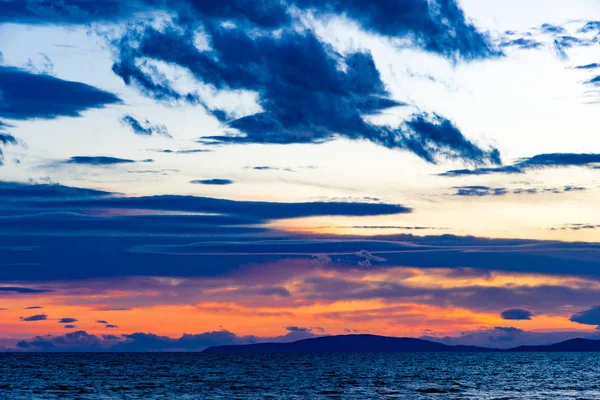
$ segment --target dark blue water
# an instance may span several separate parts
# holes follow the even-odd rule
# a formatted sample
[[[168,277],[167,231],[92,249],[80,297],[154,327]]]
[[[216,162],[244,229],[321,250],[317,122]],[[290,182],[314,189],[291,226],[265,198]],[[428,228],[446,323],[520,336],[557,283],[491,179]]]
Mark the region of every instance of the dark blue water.
[[[184,353],[150,354],[0,354],[0,399],[288,399],[592,399],[600,399],[600,354],[586,353],[443,354],[407,353],[287,354],[194,354]]]

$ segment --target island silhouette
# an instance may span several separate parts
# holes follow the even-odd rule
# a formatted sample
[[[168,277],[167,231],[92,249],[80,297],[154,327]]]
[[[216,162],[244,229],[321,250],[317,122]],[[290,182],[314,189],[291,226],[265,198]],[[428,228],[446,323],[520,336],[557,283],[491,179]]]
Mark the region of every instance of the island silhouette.
[[[423,339],[390,337],[366,334],[353,334],[349,335],[324,336],[315,338],[305,339],[287,343],[262,343],[242,345],[233,345],[213,346],[204,350],[205,353],[227,353],[231,352],[258,353],[298,353],[307,352],[323,353],[346,352],[600,352],[600,340],[582,339],[573,339],[549,345],[521,346],[509,349],[500,349],[476,346],[454,345],[448,345]]]

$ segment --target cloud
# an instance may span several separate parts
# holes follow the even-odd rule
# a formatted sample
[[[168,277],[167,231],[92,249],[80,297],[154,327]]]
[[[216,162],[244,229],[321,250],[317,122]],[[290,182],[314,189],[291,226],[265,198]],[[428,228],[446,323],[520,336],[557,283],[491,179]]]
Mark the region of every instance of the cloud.
[[[466,19],[463,12],[454,0],[438,0],[431,2],[420,0],[380,1],[374,2],[367,0],[362,0],[350,2],[339,0],[320,1],[316,0],[295,0],[297,5],[311,9],[320,14],[343,15],[359,23],[364,29],[385,36],[397,38],[402,37],[412,38],[414,42],[425,50],[449,57],[461,57],[467,59],[472,59],[492,57],[499,55],[498,51],[492,48],[488,38]]]
[[[14,67],[0,66],[0,91],[3,95],[0,110],[0,117],[19,120],[36,119],[52,119],[65,116],[72,117],[79,117],[83,111],[101,108],[111,104],[120,104],[121,100],[113,94],[83,83],[67,81],[48,75],[31,73]]]
[[[589,309],[575,314],[571,316],[570,321],[582,324],[589,325],[596,325],[600,326],[600,306],[596,306]]]
[[[573,68],[580,69],[596,69],[600,68],[600,64],[598,63],[589,63],[591,64],[580,65]]]
[[[294,172],[294,169],[290,168],[284,168],[269,166],[264,165],[260,165],[258,166],[249,166],[244,168],[247,169],[251,169],[257,171],[279,171]]]
[[[214,178],[216,179],[195,180],[190,181],[190,183],[194,184],[213,185],[230,185],[234,183],[234,181],[227,179],[218,179]]]
[[[518,39],[513,39],[502,42],[501,45],[503,47],[517,47],[521,49],[536,49],[544,46],[544,44],[534,39],[528,38],[516,38]]]
[[[506,188],[492,188],[485,186],[457,186],[459,187],[454,187],[456,190],[455,196],[473,197],[494,196],[505,196],[508,192]]]
[[[596,85],[600,85],[600,75],[597,76],[585,82],[588,84]]]
[[[503,311],[502,311],[501,315],[502,319],[507,320],[530,320],[533,315],[531,311],[524,309],[508,309]]]
[[[553,227],[548,229],[553,230],[570,230],[574,231],[587,230],[591,230],[600,229],[600,225],[591,224],[587,223],[577,223],[573,224],[568,224],[558,227]]]
[[[210,346],[244,344],[267,342],[288,342],[318,336],[310,332],[302,331],[290,331],[287,335],[273,337],[239,336],[226,330],[221,330],[196,334],[185,334],[179,338],[175,338],[140,332],[118,336],[114,335],[95,335],[82,331],[71,332],[61,336],[38,336],[28,340],[19,341],[16,345],[16,350],[27,351],[110,351],[126,352],[201,351]]]
[[[513,189],[503,188],[493,188],[485,186],[458,186],[453,188],[456,190],[455,196],[474,197],[497,196],[503,196],[511,193],[517,195],[531,195],[547,193],[556,194],[585,191],[586,187],[572,186],[565,186],[561,188],[557,187],[535,188],[517,188]]]
[[[87,0],[64,0],[56,1],[34,0],[3,0],[0,4],[0,21],[12,23],[35,24],[57,24],[66,25],[85,24],[93,22],[107,22],[114,21],[129,17],[139,11],[145,11],[153,3],[146,1],[130,0],[125,2],[118,0],[91,1]]]
[[[20,320],[24,322],[29,322],[44,321],[48,319],[48,316],[45,314],[36,314],[38,315],[34,315],[27,317],[20,317]]]
[[[0,132],[0,166],[4,165],[4,154],[2,148],[3,147],[9,145],[17,145],[21,143],[21,142],[12,135],[8,133],[2,132]],[[0,129],[2,126],[0,122],[0,124]]]
[[[483,149],[467,139],[451,121],[439,115],[417,112],[397,127],[374,125],[364,118],[393,107],[406,106],[403,102],[391,99],[369,52],[342,54],[323,42],[310,30],[299,31],[287,26],[275,34],[264,26],[273,26],[257,16],[255,6],[247,6],[242,17],[224,1],[219,8],[196,4],[195,9],[211,44],[209,50],[199,50],[194,40],[197,26],[180,20],[160,31],[150,24],[140,23],[114,43],[118,57],[112,69],[127,84],[136,87],[144,94],[160,101],[185,102],[204,107],[229,128],[224,134],[201,137],[200,142],[207,144],[246,144],[251,143],[274,144],[321,143],[342,137],[351,140],[366,140],[388,148],[408,150],[429,162],[435,162],[441,158],[457,158],[478,164],[500,162],[497,149]],[[454,1],[441,1],[432,13],[427,1],[403,1],[400,6],[366,3],[349,5],[344,2],[331,1],[327,3],[298,0],[296,4],[324,14],[337,10],[368,25],[374,31],[377,21],[387,25],[384,31],[392,35],[391,26],[407,37],[431,34],[436,37],[416,41],[428,50],[446,55],[461,55],[468,59],[489,56],[490,52],[483,37],[466,21]],[[163,62],[183,68],[199,81],[218,90],[244,91],[258,94],[261,112],[240,117],[224,109],[212,108],[196,93],[179,93],[168,79],[161,74],[152,62]],[[235,26],[219,24],[232,15],[245,23]],[[261,13],[281,8],[281,3],[272,1],[273,9],[260,7]],[[269,21],[278,26],[287,21],[288,16]],[[393,26],[384,12],[393,12]],[[246,24],[257,25],[255,32]],[[409,20],[402,12],[411,12]]]
[[[116,325],[111,324],[107,324],[106,323],[105,328],[111,329],[118,328],[118,326]]]
[[[103,1],[65,0],[59,2],[7,0],[0,3],[0,21],[31,24],[62,24],[67,25],[117,21],[129,18],[142,11],[163,10],[178,13],[180,18],[185,17],[214,25],[224,21],[231,21],[246,28],[273,29],[290,28],[294,22],[294,14],[290,7],[321,17],[342,15],[360,25],[363,29],[386,37],[409,39],[413,45],[434,53],[453,58],[474,59],[498,56],[498,51],[493,48],[487,35],[481,32],[468,20],[455,0],[409,0],[373,2],[362,0],[349,3],[341,0],[291,0],[285,3],[278,0],[266,0],[258,4],[253,1],[224,0],[215,5],[202,1],[185,0],[166,2],[157,2],[145,0],[133,0],[125,2],[114,0]]]
[[[155,135],[167,137],[172,138],[168,131],[167,127],[164,125],[151,124],[148,120],[141,122],[129,114],[122,117],[121,122],[125,125],[129,127],[136,135],[145,136],[151,136]]]
[[[555,168],[564,167],[581,167],[594,168],[600,164],[600,154],[592,153],[547,153],[517,160],[514,164],[495,168],[480,168],[470,169],[452,170],[439,174],[439,176],[453,177],[475,175],[502,174],[520,174],[524,173],[528,170],[535,169]]]
[[[63,328],[68,329],[76,329],[77,327],[76,325],[68,324],[63,326],[65,327]]]
[[[94,166],[104,166],[111,165],[124,164],[135,163],[135,160],[104,156],[73,156],[63,162],[65,164],[89,165]]]
[[[76,322],[78,322],[78,320],[74,318],[62,318],[57,322],[63,324],[68,324]]]
[[[179,150],[163,149],[158,149],[154,150],[151,150],[159,153],[172,154],[192,154],[205,153],[212,152],[212,150],[206,149],[183,149]]]
[[[495,328],[477,330],[464,332],[459,336],[424,336],[420,338],[450,345],[472,345],[493,348],[502,348],[506,349],[524,345],[546,345],[577,338],[582,338],[598,339],[598,337],[592,333],[583,331],[551,332],[532,332],[510,327],[493,327]]]
[[[108,322],[104,320],[96,320],[96,323],[107,324]]]
[[[561,26],[545,23],[540,26],[540,30],[544,33],[557,34],[562,34],[566,32],[565,28],[561,27]]]
[[[265,227],[265,222],[286,219],[334,215],[362,216],[404,214],[412,210],[402,205],[373,202],[320,202],[290,203],[239,201],[189,196],[169,196],[129,197],[88,189],[71,188],[59,185],[6,183],[0,182],[0,258],[7,264],[19,265],[18,268],[0,268],[0,281],[9,286],[0,286],[0,293],[10,296],[63,290],[52,282],[129,276],[148,277],[178,276],[182,278],[227,276],[245,266],[257,266],[286,261],[308,265],[323,265],[342,270],[357,268],[384,270],[399,265],[420,268],[445,267],[449,269],[474,268],[480,271],[504,271],[539,274],[592,276],[597,273],[600,256],[600,246],[592,243],[570,243],[507,239],[489,239],[448,235],[435,236],[390,235],[380,236],[342,236],[287,232]],[[497,313],[504,309],[523,306],[543,295],[542,288],[521,290],[523,302],[509,303],[508,296],[516,298],[514,291],[473,288],[473,298],[486,295],[490,299],[499,298]],[[107,303],[93,304],[98,310],[137,307],[137,303]],[[389,286],[389,292],[378,287],[370,293],[389,297],[405,288]],[[555,298],[564,298],[559,289],[548,289]],[[595,295],[583,289],[569,295]]]
[[[31,306],[23,308],[26,310],[37,309],[43,309],[43,307],[41,306]]]
[[[0,286],[0,294],[3,293],[7,293],[28,294],[36,294],[52,292],[49,290],[20,287]]]

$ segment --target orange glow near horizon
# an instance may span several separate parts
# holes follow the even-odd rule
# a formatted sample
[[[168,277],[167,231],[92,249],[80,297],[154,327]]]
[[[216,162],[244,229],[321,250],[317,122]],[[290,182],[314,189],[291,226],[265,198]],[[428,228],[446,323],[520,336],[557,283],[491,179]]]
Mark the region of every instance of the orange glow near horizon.
[[[529,331],[593,331],[596,327],[576,323],[569,320],[570,315],[586,307],[569,307],[550,314],[538,313],[529,321],[506,321],[499,316],[499,310],[469,309],[468,307],[442,303],[438,304],[426,295],[403,299],[356,296],[356,292],[340,293],[340,298],[311,298],[312,282],[320,279],[334,283],[343,280],[348,286],[374,290],[394,284],[407,288],[441,290],[476,287],[483,288],[497,288],[553,286],[600,289],[600,282],[576,277],[492,272],[487,274],[468,273],[461,275],[450,269],[426,269],[398,267],[382,270],[349,269],[345,270],[329,269],[325,266],[306,270],[292,266],[298,271],[276,284],[289,292],[289,296],[279,297],[262,293],[254,283],[245,283],[243,274],[229,279],[210,278],[194,280],[155,278],[160,287],[141,290],[118,289],[81,295],[62,295],[60,290],[50,294],[6,296],[1,300],[4,311],[0,311],[0,330],[4,337],[23,338],[43,334],[59,335],[69,331],[59,322],[59,318],[77,318],[76,329],[95,334],[122,334],[141,332],[177,337],[184,333],[199,333],[225,329],[240,335],[253,335],[271,337],[286,334],[285,326],[321,327],[328,334],[339,334],[348,331],[398,336],[421,336],[425,334],[452,336],[467,331],[474,331],[501,326],[509,326]],[[178,298],[177,289],[184,284],[188,284],[187,289],[198,295],[198,299],[187,304],[185,296]],[[46,321],[24,322],[19,318],[44,313],[49,317]],[[119,328],[110,329],[96,320],[103,320]],[[24,309],[33,305],[42,306],[42,309]],[[124,312],[116,309],[132,307]],[[249,288],[256,292],[243,292]],[[263,272],[269,273],[268,266]]]

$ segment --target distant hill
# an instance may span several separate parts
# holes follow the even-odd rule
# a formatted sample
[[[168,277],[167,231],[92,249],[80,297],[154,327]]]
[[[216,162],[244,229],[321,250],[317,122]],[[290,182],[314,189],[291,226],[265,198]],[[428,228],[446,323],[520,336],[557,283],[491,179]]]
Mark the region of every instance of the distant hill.
[[[398,352],[488,352],[497,350],[473,346],[451,346],[426,340],[411,338],[400,338],[361,334],[352,335],[327,336],[301,340],[289,343],[265,343],[245,345],[213,346],[203,351],[209,353],[228,352],[242,352],[263,353],[286,352]]]
[[[224,353],[233,352],[256,353],[299,353],[304,352],[308,353],[357,352],[486,352],[600,352],[600,340],[574,339],[550,345],[540,346],[522,346],[511,349],[504,350],[473,346],[457,346],[447,345],[422,339],[389,337],[373,335],[358,334],[350,335],[326,336],[301,340],[289,343],[264,343],[245,345],[216,346],[205,349],[204,353]]]
[[[554,344],[542,346],[521,346],[507,350],[511,352],[600,352],[600,340],[596,340],[577,338],[579,339],[574,339],[568,340]]]

